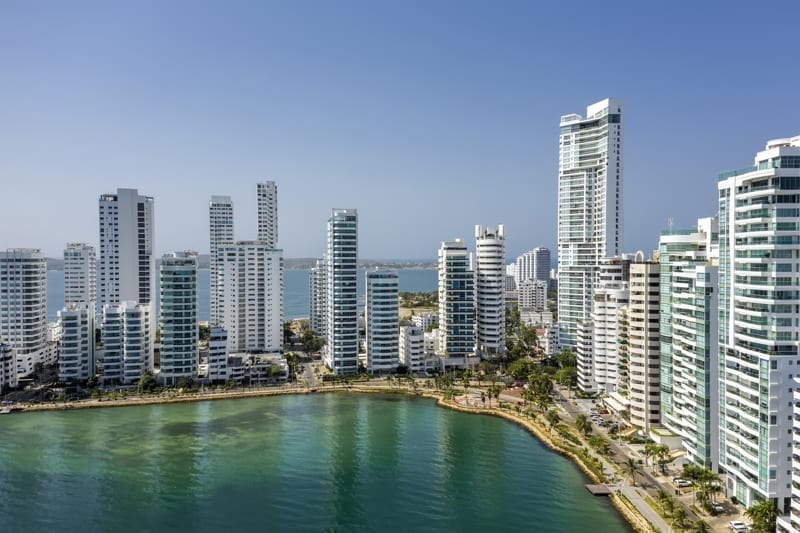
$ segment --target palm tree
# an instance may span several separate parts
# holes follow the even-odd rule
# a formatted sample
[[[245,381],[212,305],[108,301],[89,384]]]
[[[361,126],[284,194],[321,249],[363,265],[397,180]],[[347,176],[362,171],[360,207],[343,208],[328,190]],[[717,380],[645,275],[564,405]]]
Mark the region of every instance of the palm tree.
[[[711,530],[709,526],[704,521],[700,520],[700,521],[694,523],[692,530],[693,533],[710,533]]]
[[[684,507],[680,506],[675,509],[672,518],[672,525],[678,529],[683,530],[685,524],[686,516],[686,511]]]
[[[665,468],[666,460],[669,455],[670,451],[668,445],[660,445],[655,448],[655,452],[662,474],[666,473],[665,472]]]
[[[627,461],[623,465],[624,470],[630,475],[632,485],[636,487],[636,474],[640,474],[641,472],[638,461],[632,457],[628,457]]]
[[[776,521],[778,514],[778,510],[774,502],[770,500],[764,500],[753,505],[745,511],[745,515],[752,520],[752,531],[755,533],[768,533],[776,531]]]
[[[560,418],[558,414],[555,410],[551,410],[546,413],[546,418],[549,425],[549,432],[552,433],[553,428],[560,422]]]
[[[552,401],[549,395],[542,394],[538,394],[535,398],[535,402],[536,406],[540,409],[542,413],[546,412],[552,403]]]
[[[665,499],[663,503],[662,507],[664,511],[667,515],[671,515],[674,510],[675,504],[674,499],[670,496],[668,495]]]
[[[581,414],[576,417],[575,423],[575,427],[586,437],[592,432],[592,426],[590,420],[585,414]]]
[[[644,448],[645,464],[647,465],[651,456],[653,459],[653,472],[655,472],[655,463],[656,449],[658,445],[653,442],[648,442]]]

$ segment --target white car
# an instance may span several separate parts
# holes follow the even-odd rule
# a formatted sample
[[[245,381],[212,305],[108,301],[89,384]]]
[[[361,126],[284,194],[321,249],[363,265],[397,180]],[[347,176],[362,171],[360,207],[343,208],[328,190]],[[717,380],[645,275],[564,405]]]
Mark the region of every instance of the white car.
[[[684,488],[689,487],[693,484],[689,481],[684,479],[677,478],[673,480],[674,485],[679,488]]]
[[[750,529],[748,525],[742,521],[738,520],[734,520],[729,522],[729,528],[736,533],[744,533],[749,531]]]

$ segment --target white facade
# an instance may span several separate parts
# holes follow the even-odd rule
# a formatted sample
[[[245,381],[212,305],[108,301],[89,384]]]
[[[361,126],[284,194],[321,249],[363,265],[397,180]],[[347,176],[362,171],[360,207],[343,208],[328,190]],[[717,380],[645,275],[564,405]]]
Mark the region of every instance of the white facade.
[[[176,252],[162,256],[160,267],[160,314],[159,321],[161,336],[159,367],[159,380],[166,385],[176,385],[178,380],[182,377],[196,378],[199,353],[198,322],[198,271],[197,254],[193,252]]]
[[[326,343],[323,353],[324,362],[336,375],[357,373],[358,369],[358,349],[359,345],[358,332],[357,265],[358,249],[358,218],[356,209],[333,209],[327,225],[327,252],[325,257],[326,275],[326,304],[327,308],[326,325]]]
[[[513,273],[517,287],[524,281],[532,279],[548,282],[550,277],[551,261],[550,249],[543,247],[537,247],[521,255],[516,259],[515,266]]]
[[[17,377],[14,350],[10,344],[0,340],[0,393],[4,391],[7,388],[12,388],[17,386]]]
[[[153,370],[153,347],[151,306],[132,302],[120,302],[122,303],[103,306],[103,324],[102,335],[103,349],[101,361],[102,369],[102,379],[104,384],[132,384],[139,380],[144,374]]]
[[[560,338],[559,332],[560,330],[558,323],[553,323],[545,326],[544,345],[544,349],[547,356],[552,358],[557,356],[561,350],[559,342]]]
[[[777,533],[788,533],[800,531],[800,377],[794,377],[793,382],[794,389],[793,398],[793,423],[791,448],[792,452],[791,487],[791,504],[787,514],[778,518],[777,525]]]
[[[64,251],[64,306],[67,307],[73,304],[91,303],[93,307],[97,299],[96,293],[97,281],[95,248],[85,243],[68,243]]]
[[[502,354],[505,349],[505,241],[504,225],[493,227],[475,226],[476,249],[475,260],[475,299],[477,352],[485,356],[494,356]]]
[[[277,193],[277,184],[273,181],[257,183],[258,212],[258,229],[257,240],[265,244],[271,248],[276,248],[278,241],[278,216]]]
[[[218,310],[218,326],[226,330],[229,353],[248,351],[278,352],[282,349],[283,333],[284,297],[283,275],[284,271],[282,251],[259,241],[238,241],[233,243],[219,243],[217,256],[219,305]]]
[[[660,422],[660,360],[659,305],[660,271],[658,262],[644,262],[630,264],[630,294],[627,309],[627,320],[628,384],[627,397],[629,401],[629,420],[631,424],[647,431]]]
[[[218,248],[221,243],[232,243],[234,239],[234,209],[232,199],[228,196],[212,196],[209,205],[210,252],[209,259],[210,273],[209,277],[210,283],[210,325],[215,326],[219,324],[219,313],[218,308],[219,304],[218,279]]]
[[[629,291],[628,283],[630,266],[633,256],[625,254],[619,257],[605,258],[600,262],[598,281],[593,298],[592,327],[592,381],[595,391],[610,393],[616,391],[618,382],[618,346],[618,310],[628,303]],[[588,393],[593,391],[581,389]],[[581,370],[579,362],[579,374]]]
[[[428,330],[430,327],[439,325],[438,324],[439,317],[438,313],[432,312],[424,312],[413,315],[411,318],[412,323],[416,326],[420,328],[424,331]]]
[[[475,306],[474,273],[470,267],[470,255],[463,241],[457,238],[456,241],[442,242],[438,255],[439,325],[439,346],[438,353],[441,358],[451,360],[462,359],[462,365],[467,366],[467,358],[475,355]]]
[[[316,335],[326,335],[326,320],[327,312],[326,299],[327,295],[326,284],[326,268],[324,260],[317,260],[315,266],[310,270],[309,289],[309,326],[312,332]]]
[[[139,195],[136,189],[118,189],[116,194],[106,194],[99,197],[99,241],[100,245],[98,266],[99,276],[99,305],[117,304],[124,301],[135,301],[141,304],[149,304],[154,298],[156,279],[154,256],[154,207],[153,198]]]
[[[661,421],[664,426],[679,436],[688,460],[697,465],[717,471],[719,462],[718,297],[718,235],[719,227],[717,218],[699,219],[696,230],[662,232],[659,242],[660,274]]]
[[[400,326],[399,345],[400,364],[408,368],[409,373],[415,374],[425,372],[424,330],[417,326]]]
[[[206,377],[210,382],[225,382],[228,378],[228,361],[227,340],[227,333],[224,329],[216,327],[211,327],[208,346],[208,355]]]
[[[562,116],[560,123],[559,187],[558,218],[558,260],[559,278],[558,307],[562,346],[569,349],[575,346],[578,321],[589,321],[592,310],[592,301],[600,258],[619,255],[622,243],[622,201],[623,185],[622,102],[616,99],[606,99],[588,106],[586,119],[576,114]]]
[[[16,375],[26,375],[32,372],[37,363],[47,364],[51,357],[52,346],[47,344],[47,278],[45,258],[38,249],[13,248],[0,253],[0,339],[12,346],[15,356],[14,364]]]
[[[524,310],[528,310],[541,311],[545,309],[546,304],[547,286],[547,282],[534,279],[528,279],[521,282],[518,288],[519,309]]]
[[[365,324],[366,364],[369,373],[395,371],[399,363],[399,342],[398,338],[399,318],[399,278],[396,270],[375,268],[366,272]]]
[[[718,182],[720,246],[719,279],[720,466],[727,474],[727,493],[747,506],[758,500],[774,500],[780,512],[787,512],[792,494],[791,485],[792,407],[795,382],[790,376],[798,374],[798,327],[800,299],[797,266],[800,253],[800,229],[797,224],[800,213],[800,136],[789,139],[770,140],[763,151],[757,153],[754,166],[722,174]]]
[[[81,381],[85,381],[94,376],[96,372],[95,365],[95,308],[93,303],[73,303],[66,306],[58,314],[62,329],[58,359],[59,379],[61,383]]]

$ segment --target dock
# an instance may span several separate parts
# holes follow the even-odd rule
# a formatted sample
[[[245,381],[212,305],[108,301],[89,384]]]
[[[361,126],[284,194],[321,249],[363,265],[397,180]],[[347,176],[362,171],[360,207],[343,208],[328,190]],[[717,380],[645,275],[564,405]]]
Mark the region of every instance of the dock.
[[[601,484],[586,484],[585,486],[589,491],[592,495],[599,496],[607,496],[613,492],[608,486]]]

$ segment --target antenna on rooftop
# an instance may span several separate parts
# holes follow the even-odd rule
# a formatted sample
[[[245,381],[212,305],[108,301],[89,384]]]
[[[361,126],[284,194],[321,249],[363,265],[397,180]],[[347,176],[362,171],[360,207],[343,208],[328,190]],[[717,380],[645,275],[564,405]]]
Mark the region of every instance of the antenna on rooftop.
[[[673,217],[670,216],[668,219],[668,228],[671,232],[672,231],[674,223]]]

